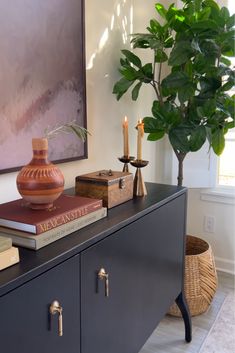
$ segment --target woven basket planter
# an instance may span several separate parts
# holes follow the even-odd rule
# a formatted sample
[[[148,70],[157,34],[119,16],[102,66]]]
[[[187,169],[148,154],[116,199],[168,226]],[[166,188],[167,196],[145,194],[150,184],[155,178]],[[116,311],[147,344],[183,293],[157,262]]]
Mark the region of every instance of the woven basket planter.
[[[214,258],[211,247],[206,241],[194,236],[187,236],[186,241],[185,273],[184,289],[191,316],[195,316],[204,313],[209,307],[216,291],[217,285],[217,274],[216,272]],[[169,314],[175,316],[182,316],[176,304],[175,303],[170,307]]]

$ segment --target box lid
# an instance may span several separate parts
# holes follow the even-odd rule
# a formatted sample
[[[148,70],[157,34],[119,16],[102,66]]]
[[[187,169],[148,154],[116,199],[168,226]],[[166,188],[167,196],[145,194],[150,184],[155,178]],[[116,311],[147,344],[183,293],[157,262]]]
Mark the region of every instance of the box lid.
[[[97,183],[103,185],[111,185],[120,182],[120,179],[131,177],[132,177],[132,173],[108,170],[102,170],[98,171],[82,175],[76,177],[76,182],[79,181],[90,183]]]

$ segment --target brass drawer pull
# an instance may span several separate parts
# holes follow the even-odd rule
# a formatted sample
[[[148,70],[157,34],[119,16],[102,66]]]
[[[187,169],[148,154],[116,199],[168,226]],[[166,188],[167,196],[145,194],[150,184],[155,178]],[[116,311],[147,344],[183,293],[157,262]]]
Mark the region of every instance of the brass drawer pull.
[[[101,280],[105,280],[105,296],[108,297],[109,297],[109,274],[107,273],[106,272],[104,268],[101,268],[98,273],[98,279]]]
[[[50,314],[53,315],[57,314],[58,312],[58,334],[59,336],[63,336],[63,323],[62,312],[63,308],[62,307],[57,300],[56,300],[52,302],[50,306]]]

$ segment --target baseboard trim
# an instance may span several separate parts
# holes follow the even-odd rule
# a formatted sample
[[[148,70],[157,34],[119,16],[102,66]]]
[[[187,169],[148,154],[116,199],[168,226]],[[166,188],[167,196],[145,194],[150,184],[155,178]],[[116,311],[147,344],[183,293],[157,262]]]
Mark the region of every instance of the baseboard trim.
[[[216,268],[218,271],[225,272],[230,274],[235,275],[235,261],[229,260],[223,258],[217,257],[215,257],[215,260]]]

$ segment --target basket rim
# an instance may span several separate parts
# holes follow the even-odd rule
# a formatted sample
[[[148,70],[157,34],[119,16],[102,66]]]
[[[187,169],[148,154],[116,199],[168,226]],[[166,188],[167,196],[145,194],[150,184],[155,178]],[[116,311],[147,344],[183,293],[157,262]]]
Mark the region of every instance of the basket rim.
[[[185,256],[191,256],[195,257],[196,256],[205,255],[207,252],[211,252],[211,247],[210,243],[209,243],[205,240],[199,237],[192,235],[187,234],[186,236],[185,245]],[[207,247],[206,249],[201,252],[194,254],[187,254],[187,238],[190,239],[188,238],[196,239],[197,241],[202,243],[206,247]]]

